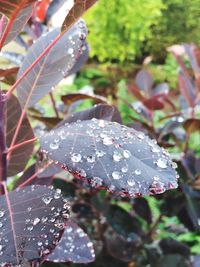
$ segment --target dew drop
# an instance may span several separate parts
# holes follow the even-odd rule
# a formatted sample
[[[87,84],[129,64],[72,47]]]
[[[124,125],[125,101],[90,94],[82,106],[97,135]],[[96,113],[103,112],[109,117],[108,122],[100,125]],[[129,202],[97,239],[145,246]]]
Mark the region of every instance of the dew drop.
[[[123,167],[122,167],[121,171],[124,173],[128,172],[128,168],[129,167],[125,166]]]
[[[74,49],[73,48],[69,48],[68,50],[68,54],[72,55],[74,51]]]
[[[123,155],[125,158],[129,158],[131,155],[130,151],[129,150],[125,150],[123,151]]]
[[[112,174],[113,179],[115,180],[119,180],[121,177],[121,176],[120,172],[116,171],[115,170]]]
[[[35,218],[33,222],[33,225],[37,225],[40,221],[40,219],[39,218]]]
[[[43,197],[42,200],[46,205],[50,204],[50,202],[51,202],[53,198],[46,196],[47,197]]]
[[[136,175],[141,175],[141,170],[140,169],[136,169],[135,172]]]
[[[95,156],[88,156],[87,158],[87,162],[92,163],[96,162],[95,161]]]
[[[50,148],[51,149],[55,150],[59,148],[59,143],[57,142],[52,142],[52,144],[51,142],[49,146]]]
[[[0,211],[0,217],[1,219],[4,215],[4,212],[2,211]]]
[[[134,186],[135,185],[135,181],[133,179],[129,179],[128,178],[127,183],[129,186]]]
[[[80,162],[82,158],[82,156],[78,153],[73,153],[71,156],[71,160],[76,163]]]
[[[111,138],[107,136],[103,138],[103,144],[109,146],[107,145],[112,145],[113,143],[113,142],[112,138]]]
[[[113,158],[114,161],[119,162],[122,158],[122,156],[120,152],[116,151],[114,151]]]
[[[161,159],[159,159],[155,162],[157,166],[164,169],[167,168],[167,160],[165,159],[159,158]]]

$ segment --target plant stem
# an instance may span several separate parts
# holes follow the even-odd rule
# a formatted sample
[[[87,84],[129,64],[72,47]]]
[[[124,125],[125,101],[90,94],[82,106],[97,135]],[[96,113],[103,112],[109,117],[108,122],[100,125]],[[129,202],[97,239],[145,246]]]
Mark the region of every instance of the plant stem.
[[[53,107],[55,113],[57,118],[59,118],[59,114],[58,109],[57,109],[55,100],[52,92],[49,93],[49,94]]]
[[[35,142],[37,140],[36,136],[35,138],[22,142],[13,146],[8,149],[7,150],[6,152],[7,154],[11,152],[9,151],[12,151],[18,148],[27,144]]]
[[[6,149],[6,145],[5,130],[5,94],[0,90],[0,182],[6,181],[7,172],[7,168],[6,153],[5,154]],[[0,189],[0,194],[2,194],[4,190],[3,191],[2,185]]]

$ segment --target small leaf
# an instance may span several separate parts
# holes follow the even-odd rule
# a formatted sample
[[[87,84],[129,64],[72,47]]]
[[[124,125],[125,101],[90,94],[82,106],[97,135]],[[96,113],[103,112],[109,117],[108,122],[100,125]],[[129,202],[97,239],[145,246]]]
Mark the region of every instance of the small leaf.
[[[20,172],[24,169],[28,161],[33,150],[33,143],[29,143],[29,144],[24,145],[12,151],[11,158],[8,165],[8,176],[12,176],[15,175]],[[7,104],[6,112],[7,116],[7,132],[6,136],[7,146],[9,147],[11,143],[13,137],[21,114],[21,108],[17,98],[13,95],[8,99]],[[34,134],[30,124],[27,117],[25,116],[22,122],[16,142],[16,144],[21,143],[30,139],[34,138]]]
[[[76,63],[78,58],[80,57],[84,49],[86,43],[85,39],[86,37],[87,31],[85,23],[81,20],[75,25],[66,33],[61,37],[53,47],[33,68],[19,84],[17,88],[17,92],[20,103],[22,107],[28,102],[28,107],[32,106],[44,96],[51,91],[53,87],[59,83],[63,78],[63,77],[67,76]],[[60,33],[60,29],[55,29],[41,37],[29,50],[19,70],[18,77],[22,76],[26,70],[37,58],[42,52]]]
[[[137,73],[136,78],[136,83],[139,88],[146,93],[149,93],[151,90],[153,85],[153,81],[151,75],[145,70],[141,70],[141,71]]]
[[[53,262],[63,262],[82,263],[88,263],[94,261],[95,258],[93,245],[91,241],[89,239],[86,233],[76,224],[72,221],[71,220],[67,222],[67,226],[65,231],[59,243],[56,248],[53,252],[48,258],[47,260]]]
[[[39,263],[53,250],[60,239],[64,229],[66,226],[66,220],[69,214],[68,203],[65,202],[59,190],[56,191],[45,186],[37,186],[30,186],[8,193],[4,196],[0,196],[0,228],[1,226],[0,237],[1,242],[0,247],[0,266],[17,266],[27,264],[28,262],[33,263]]]
[[[94,100],[95,103],[105,103],[107,102],[106,98],[93,94],[76,93],[71,93],[73,94],[68,94],[61,97],[62,100],[66,105],[70,105],[75,102],[81,100],[85,100],[89,99]]]
[[[159,147],[154,140],[151,140],[141,132],[132,129],[114,122],[95,119],[83,121],[64,125],[43,135],[40,139],[43,152],[48,154],[49,158],[73,174],[75,177],[83,179],[88,182],[94,187],[105,188],[112,192],[119,193],[124,196],[129,195],[134,197],[144,195],[162,193],[166,190],[177,187],[177,175],[175,170],[176,164],[172,162],[168,154],[164,149]]]

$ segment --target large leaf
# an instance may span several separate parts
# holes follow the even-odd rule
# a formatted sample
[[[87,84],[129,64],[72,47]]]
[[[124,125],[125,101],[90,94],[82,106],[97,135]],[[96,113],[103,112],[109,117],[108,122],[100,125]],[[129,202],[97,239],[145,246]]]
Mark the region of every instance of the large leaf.
[[[67,222],[67,226],[65,231],[59,243],[56,248],[50,256],[48,257],[48,261],[55,262],[63,262],[84,263],[88,263],[94,261],[94,257],[95,258],[93,245],[89,239],[87,235],[77,224],[70,220],[70,221]]]
[[[68,204],[62,197],[60,190],[56,191],[45,186],[35,186],[30,186],[8,193],[4,196],[0,196],[0,225],[1,229],[0,234],[0,266],[28,266],[27,262],[35,263],[39,263],[51,252],[59,241],[65,227],[69,212]]]
[[[175,170],[176,164],[172,162],[167,152],[158,146],[155,141],[150,139],[142,133],[114,122],[92,119],[92,120],[73,123],[62,126],[45,134],[40,138],[42,151],[48,154],[49,158],[53,160],[64,168],[68,169],[75,177],[84,179],[93,186],[106,188],[110,191],[119,193],[123,195],[138,196],[149,194],[162,193],[166,190],[177,187],[177,175]]]
[[[77,60],[80,56],[83,51],[86,44],[85,37],[86,39],[87,30],[84,22],[81,20],[75,25],[66,33],[64,34],[54,46],[33,68],[19,84],[17,88],[17,92],[21,106],[24,106],[28,101],[28,107],[32,106],[39,100],[44,96],[67,75],[74,66]],[[26,70],[37,58],[42,52],[52,41],[60,33],[60,29],[55,29],[40,38],[30,49],[28,53],[23,62],[18,74],[18,77],[22,76]]]
[[[24,145],[12,151],[11,158],[8,165],[8,176],[12,176],[15,175],[20,172],[24,169],[28,161],[33,150],[33,145],[34,144],[31,143]],[[9,147],[12,141],[21,113],[21,108],[19,103],[17,99],[13,94],[8,100],[7,103],[7,110],[6,108],[7,116],[7,131],[6,136],[7,146]],[[26,116],[24,118],[21,126],[19,132],[16,142],[16,144],[18,144],[31,139],[34,138],[34,134],[30,124]]]
[[[12,25],[8,33],[4,43],[5,44],[9,43],[11,41],[17,37],[17,36],[21,31],[27,22],[30,17],[31,17],[33,5],[31,5],[19,11],[19,13],[13,21]],[[3,30],[2,33],[4,31],[7,24],[8,24],[8,20],[6,18],[3,26]]]
[[[67,105],[71,105],[73,103],[77,101],[84,100],[88,100],[88,99],[92,100],[96,103],[107,103],[106,98],[103,97],[98,95],[93,94],[77,93],[70,93],[72,94],[63,95],[61,98],[63,102]]]

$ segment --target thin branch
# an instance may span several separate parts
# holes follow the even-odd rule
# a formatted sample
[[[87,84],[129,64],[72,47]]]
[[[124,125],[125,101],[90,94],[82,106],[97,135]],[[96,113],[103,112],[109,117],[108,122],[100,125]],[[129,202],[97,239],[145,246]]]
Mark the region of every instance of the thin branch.
[[[11,152],[9,151],[12,151],[25,145],[28,144],[35,142],[37,140],[36,136],[35,138],[22,142],[16,145],[10,147],[6,152],[7,154]]]
[[[20,188],[21,188],[27,185],[35,179],[36,179],[38,174],[39,174],[49,167],[49,166],[53,163],[49,162],[41,169],[40,169],[37,171],[25,181],[17,187]]]
[[[55,100],[52,92],[49,93],[49,94],[52,104],[53,108],[57,118],[59,118],[59,114],[58,109],[57,109]]]

